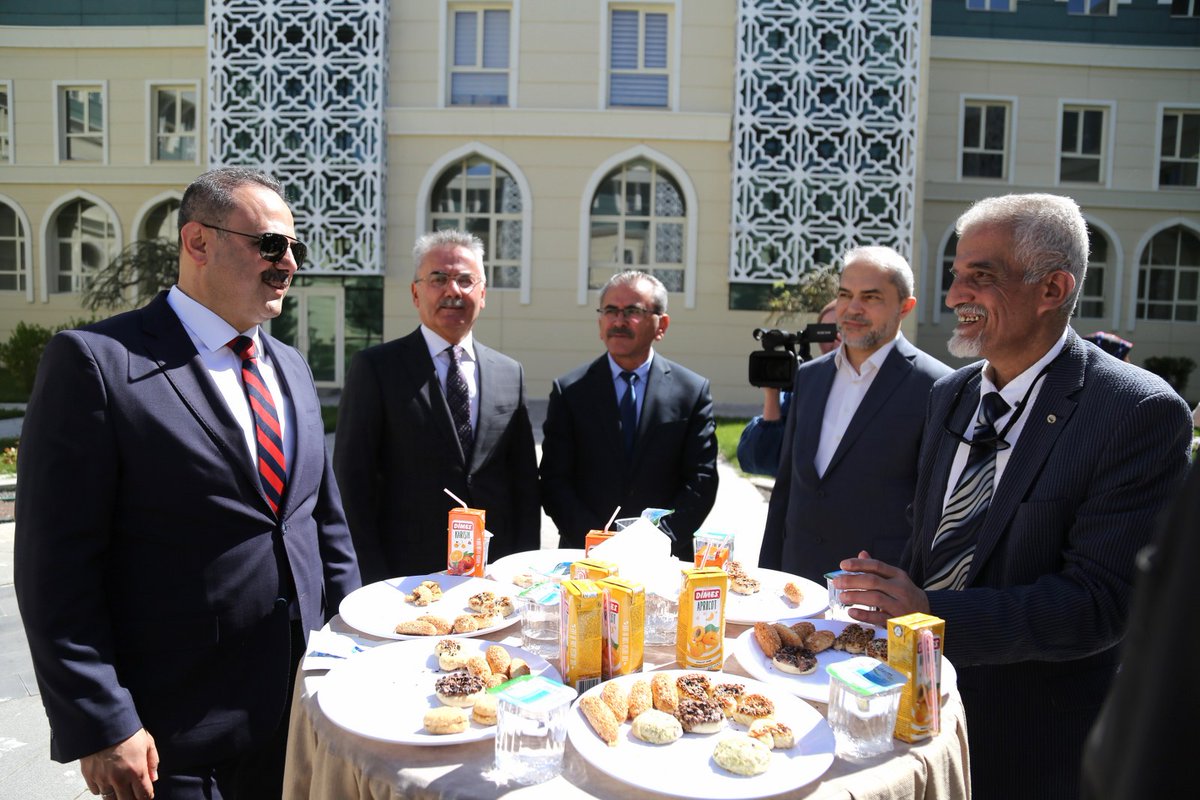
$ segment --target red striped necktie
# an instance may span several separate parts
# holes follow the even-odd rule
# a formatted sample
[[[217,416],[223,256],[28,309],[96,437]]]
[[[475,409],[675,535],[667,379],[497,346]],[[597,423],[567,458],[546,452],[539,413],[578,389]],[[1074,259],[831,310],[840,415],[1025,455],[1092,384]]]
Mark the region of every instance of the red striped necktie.
[[[229,342],[228,346],[241,359],[243,384],[253,416],[258,457],[257,462],[261,486],[268,502],[274,512],[278,516],[286,481],[286,460],[283,449],[282,434],[277,408],[258,367],[254,342],[249,336],[238,336]]]

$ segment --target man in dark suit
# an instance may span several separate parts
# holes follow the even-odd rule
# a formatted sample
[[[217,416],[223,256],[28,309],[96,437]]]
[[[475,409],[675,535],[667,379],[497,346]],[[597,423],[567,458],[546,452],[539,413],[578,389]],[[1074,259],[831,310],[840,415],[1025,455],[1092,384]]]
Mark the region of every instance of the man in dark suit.
[[[445,229],[419,238],[413,251],[417,268],[410,291],[422,325],[406,337],[361,351],[353,359],[341,400],[333,461],[365,583],[446,569],[447,512],[458,505],[444,492],[446,488],[474,508],[485,509],[490,539],[489,560],[541,545],[536,455],[525,399],[522,365],[474,340],[471,329],[486,303],[483,243],[472,234]]]
[[[860,247],[844,254],[835,312],[843,343],[835,352],[801,365],[797,370],[776,482],[769,508],[758,565],[797,574],[823,584],[823,576],[846,557],[865,549],[890,564],[897,561],[912,530],[907,513],[916,483],[917,456],[929,394],[934,381],[952,370],[910,344],[900,332],[900,323],[916,305],[911,267],[897,251],[884,247]],[[846,509],[858,505],[858,513],[847,514]]]
[[[626,270],[611,278],[600,293],[599,332],[608,354],[554,381],[544,426],[543,454],[540,470],[545,509],[558,528],[562,548],[583,548],[587,531],[602,528],[619,505],[623,516],[637,516],[647,507],[675,510],[665,520],[674,536],[673,554],[690,562],[693,557],[692,537],[714,505],[717,487],[715,423],[709,381],[654,352],[653,343],[662,339],[668,327],[667,292],[660,280],[645,272]]]
[[[52,338],[42,359],[23,429],[16,516],[15,585],[41,693],[52,729],[51,756],[62,763],[78,758],[88,788],[104,797],[256,798],[280,796],[291,687],[307,629],[320,628],[360,579],[325,445],[318,401],[310,372],[300,354],[261,331],[259,324],[279,314],[286,291],[306,255],[277,181],[257,171],[229,167],[204,174],[188,187],[179,210],[180,255],[178,284],[140,309]]]
[[[1065,196],[1012,195],[980,201],[958,220],[954,280],[946,300],[959,319],[949,349],[957,357],[984,357],[934,385],[920,455],[914,510],[914,535],[897,569],[862,552],[840,566],[867,573],[837,578],[836,588],[866,590],[843,597],[881,610],[850,612],[855,618],[883,626],[889,617],[914,612],[932,613],[946,621],[945,655],[955,663],[969,727],[974,798],[1069,798],[1078,796],[1081,748],[1115,673],[1130,604],[1136,554],[1147,542],[1156,516],[1186,475],[1191,428],[1185,403],[1165,382],[1084,342],[1066,325],[1084,279],[1088,251],[1086,225],[1076,204]]]

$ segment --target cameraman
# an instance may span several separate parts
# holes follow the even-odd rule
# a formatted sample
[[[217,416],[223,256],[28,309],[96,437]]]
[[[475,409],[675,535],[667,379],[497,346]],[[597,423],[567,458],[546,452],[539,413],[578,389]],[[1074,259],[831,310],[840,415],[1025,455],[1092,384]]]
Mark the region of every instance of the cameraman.
[[[764,400],[762,414],[751,419],[743,431],[737,449],[737,457],[741,470],[747,473],[760,474],[775,477],[778,469],[784,426],[791,394],[775,388],[763,388]],[[817,318],[817,324],[835,324],[836,299],[823,307]],[[818,342],[821,353],[826,354],[836,349],[841,342],[840,335],[831,342]]]

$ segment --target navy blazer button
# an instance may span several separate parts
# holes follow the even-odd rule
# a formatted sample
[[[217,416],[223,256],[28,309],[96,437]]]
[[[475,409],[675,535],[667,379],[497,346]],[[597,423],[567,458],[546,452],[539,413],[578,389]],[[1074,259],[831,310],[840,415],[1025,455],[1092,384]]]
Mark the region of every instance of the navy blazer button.
[[[1046,419],[1047,423],[1051,424],[1055,424],[1057,420],[1057,416],[1053,414],[1049,414]]]
[[[276,608],[284,608],[288,606],[288,599],[281,597],[277,597],[274,603]]]

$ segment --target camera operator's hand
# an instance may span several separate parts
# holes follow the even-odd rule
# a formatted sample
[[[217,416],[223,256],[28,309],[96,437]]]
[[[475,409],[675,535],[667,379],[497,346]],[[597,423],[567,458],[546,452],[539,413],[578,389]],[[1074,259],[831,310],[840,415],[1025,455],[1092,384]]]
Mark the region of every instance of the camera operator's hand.
[[[780,390],[776,388],[763,388],[764,398],[762,416],[763,421],[779,421],[782,417],[782,412],[780,402]]]

